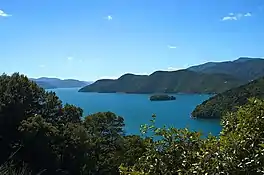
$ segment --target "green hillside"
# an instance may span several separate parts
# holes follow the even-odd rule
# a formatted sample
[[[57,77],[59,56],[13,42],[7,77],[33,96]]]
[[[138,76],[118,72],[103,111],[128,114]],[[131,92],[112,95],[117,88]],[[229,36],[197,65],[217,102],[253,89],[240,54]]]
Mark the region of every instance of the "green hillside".
[[[219,62],[210,62],[188,68],[188,70],[205,73],[211,73],[209,74],[215,73],[219,73],[231,75],[234,77],[248,82],[264,76],[264,59],[258,58],[254,58],[242,57],[238,59],[233,61]]]
[[[229,75],[221,74],[207,74],[195,72],[187,70],[180,70],[171,72],[165,71],[157,71],[148,76],[146,75],[140,75],[126,74],[122,76],[116,80],[99,80],[92,84],[80,89],[80,92],[88,92],[113,93],[117,92],[128,93],[219,93],[234,87],[236,87],[244,83],[244,82],[233,77]]]
[[[225,114],[227,112],[231,111],[235,111],[237,108],[237,106],[241,106],[247,103],[248,99],[252,97],[260,98],[264,98],[264,77],[259,79],[258,79],[251,82],[245,85],[235,88],[229,90],[212,97],[196,107],[194,111],[192,112],[192,116],[196,118],[219,118]]]

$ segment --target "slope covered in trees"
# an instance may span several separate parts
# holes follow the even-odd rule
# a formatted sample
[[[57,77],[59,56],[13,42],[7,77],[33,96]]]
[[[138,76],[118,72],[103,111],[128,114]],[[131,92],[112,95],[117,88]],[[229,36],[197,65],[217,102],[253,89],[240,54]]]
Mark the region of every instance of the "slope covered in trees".
[[[233,61],[219,62],[211,62],[195,66],[188,68],[188,70],[199,72],[212,74],[215,73],[227,74],[247,82],[264,76],[264,59],[258,58],[254,58],[242,57],[238,59]]]
[[[116,80],[99,80],[92,84],[80,89],[80,92],[96,92],[107,93],[111,92],[134,93],[196,93],[219,93],[234,87],[236,87],[244,83],[244,82],[225,74],[209,74],[199,73],[191,71],[185,70],[181,70],[177,71],[170,72],[164,71],[159,71],[155,72],[148,76],[146,75],[140,75],[126,74],[122,76]]]
[[[192,113],[192,116],[196,118],[219,118],[226,114],[224,113],[231,112],[238,109],[237,108],[237,107],[245,104],[246,103],[248,98],[255,97],[262,99],[264,98],[264,77],[253,81],[249,83],[236,88],[231,89],[224,92],[216,95],[203,102],[203,103],[197,106]]]
[[[142,137],[133,135],[128,136],[124,134],[124,119],[111,112],[100,112],[87,116],[82,120],[82,109],[69,104],[63,105],[55,93],[45,91],[26,77],[16,73],[11,76],[4,75],[0,76],[0,174],[11,175],[28,175],[32,174],[53,175],[102,175],[106,174],[117,175],[125,175],[132,174],[136,175],[185,174],[263,174],[264,170],[264,101],[252,99],[235,113],[230,114],[223,119],[223,130],[218,138],[211,136],[204,138],[197,132],[192,132],[187,129],[167,128],[155,128],[155,115],[151,121],[150,125],[146,124],[141,126]]]

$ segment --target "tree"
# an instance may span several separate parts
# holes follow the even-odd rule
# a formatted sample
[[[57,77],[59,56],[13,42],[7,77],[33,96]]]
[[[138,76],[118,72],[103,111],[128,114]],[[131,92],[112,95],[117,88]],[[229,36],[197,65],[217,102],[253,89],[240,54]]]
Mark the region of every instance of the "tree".
[[[224,163],[222,166],[225,172],[231,172],[234,174],[264,174],[264,110],[264,101],[259,100],[257,99],[251,98],[248,103],[244,106],[239,108],[237,112],[228,114],[223,121],[223,129],[220,136],[221,154],[224,159]]]
[[[57,151],[60,164],[60,169],[66,171],[70,174],[90,174],[90,171],[93,167],[93,162],[91,152],[92,154],[92,148],[93,143],[92,143],[91,139],[87,133],[86,128],[82,125],[78,123],[68,123],[62,127],[60,131],[60,135],[58,139],[57,140]]]
[[[58,129],[51,124],[47,122],[40,116],[29,117],[27,120],[22,120],[21,125],[18,129],[22,135],[20,144],[22,148],[18,153],[19,157],[18,158],[29,164],[32,170],[36,173],[40,171],[56,171],[58,168],[58,162],[56,152],[56,147],[55,143],[59,133]]]
[[[63,108],[62,109],[62,114],[59,122],[63,122],[64,124],[69,123],[79,123],[81,122],[81,118],[83,115],[83,110],[79,107],[73,106],[75,105],[65,104]]]
[[[146,137],[145,140],[146,150],[139,159],[135,162],[134,166],[130,167],[120,167],[125,168],[133,172],[151,174],[187,174],[192,172],[192,165],[196,163],[198,155],[200,155],[195,153],[200,151],[200,149],[203,143],[202,141],[201,134],[197,132],[192,132],[187,129],[165,128],[155,128],[155,120],[156,116],[154,115],[151,121],[151,125],[141,125],[141,133],[144,135],[148,133],[151,137]]]
[[[223,129],[219,138],[211,136],[201,139],[199,133],[191,132],[186,129],[165,128],[156,128],[153,122],[155,118],[152,121],[152,125],[146,125],[142,126],[142,133],[153,132],[158,138],[153,137],[148,141],[147,149],[133,166],[121,166],[120,169],[122,175],[133,173],[137,175],[142,174],[207,174],[264,174],[264,101],[251,98],[245,106],[239,107],[237,111],[229,114],[223,118]]]
[[[40,115],[44,118],[55,118],[56,113],[61,106],[61,102],[56,98],[54,94],[50,93],[46,93],[43,89],[37,86],[37,84],[31,81],[23,75],[19,75],[18,73],[14,73],[14,74],[10,76],[3,74],[0,78],[0,135],[0,150],[1,154],[0,163],[4,161],[8,157],[9,153],[13,151],[12,146],[13,144],[18,142],[21,137],[18,128],[20,125],[21,121],[25,120],[29,117]]]
[[[144,153],[146,151],[146,147],[145,143],[146,139],[144,139],[137,135],[129,135],[124,137],[124,149],[122,157],[122,164],[126,166],[131,166],[135,164],[138,160]]]
[[[66,104],[64,107],[59,99],[54,92],[46,92],[35,83],[28,79],[26,76],[15,73],[10,76],[3,74],[0,78],[0,156],[0,164],[6,161],[12,152],[17,152],[12,158],[18,169],[21,163],[27,163],[34,173],[44,170],[46,172],[54,172],[64,167],[63,171],[72,172],[81,172],[82,167],[86,162],[82,160],[82,156],[78,156],[77,151],[75,151],[76,155],[70,156],[70,151],[78,150],[83,151],[87,145],[87,133],[85,128],[81,125],[82,109],[74,106]],[[75,166],[73,170],[72,165],[68,170],[66,166],[71,164]]]
[[[123,136],[124,132],[123,130],[124,124],[124,120],[122,117],[118,116],[111,112],[100,112],[86,117],[84,121],[84,125],[88,133],[92,143],[94,143],[92,150],[92,159],[94,162],[94,167],[92,172],[96,174],[118,174],[118,168],[121,163],[121,158],[123,150]]]

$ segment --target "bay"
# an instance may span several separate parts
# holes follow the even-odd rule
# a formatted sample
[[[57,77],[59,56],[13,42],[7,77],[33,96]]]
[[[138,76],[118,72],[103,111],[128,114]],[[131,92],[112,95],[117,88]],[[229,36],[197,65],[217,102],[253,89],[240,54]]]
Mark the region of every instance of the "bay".
[[[156,121],[156,126],[161,127],[164,125],[169,126],[167,127],[173,126],[177,128],[184,128],[186,127],[194,131],[199,131],[206,135],[210,133],[216,136],[220,133],[221,129],[220,120],[214,119],[191,119],[190,115],[195,106],[201,103],[210,97],[210,95],[188,94],[173,94],[176,96],[176,100],[172,101],[149,101],[149,94],[133,94],[111,93],[80,93],[77,88],[65,88],[61,89],[52,89],[62,101],[65,105],[65,103],[73,104],[80,107],[84,110],[84,116],[98,112],[102,112],[111,111],[124,118],[125,122],[125,128],[126,134],[140,134],[140,124],[148,124],[151,117],[153,113],[157,116]]]

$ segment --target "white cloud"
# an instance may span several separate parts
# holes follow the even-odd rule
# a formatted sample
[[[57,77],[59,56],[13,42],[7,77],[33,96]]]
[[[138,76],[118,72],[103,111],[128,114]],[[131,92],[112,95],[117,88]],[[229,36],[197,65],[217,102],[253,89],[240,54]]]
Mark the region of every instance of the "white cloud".
[[[11,15],[6,13],[2,10],[0,10],[0,17],[9,17],[13,15]]]
[[[105,18],[108,20],[112,20],[114,18],[110,15],[109,15]]]
[[[243,15],[246,17],[249,17],[253,15],[251,13],[247,13]]]
[[[223,21],[230,20],[237,20],[237,17],[233,16],[227,16],[222,18]]]
[[[176,46],[168,45],[168,48],[171,49],[176,49],[177,47]]]
[[[228,16],[223,17],[222,20],[223,21],[231,20],[229,21],[234,20],[238,20],[244,17],[251,17],[252,15],[252,14],[248,12],[246,13],[236,13],[238,14],[233,13],[229,13]]]
[[[69,57],[67,58],[69,61],[73,60],[73,57]]]

